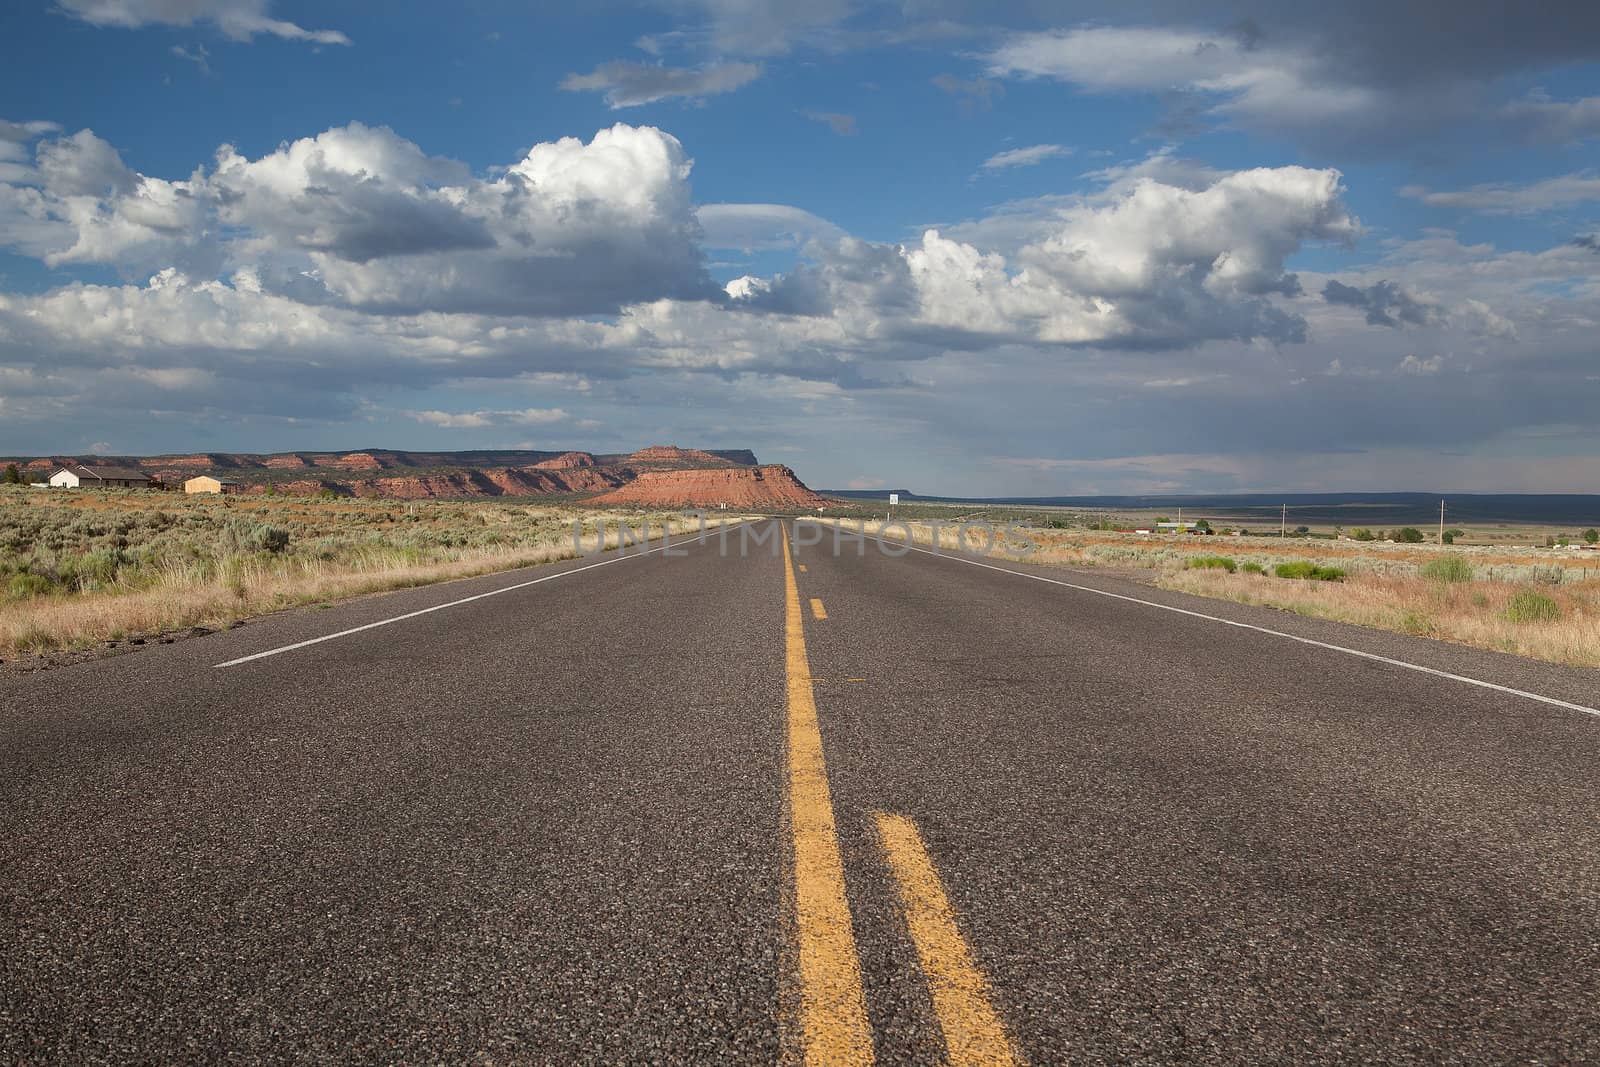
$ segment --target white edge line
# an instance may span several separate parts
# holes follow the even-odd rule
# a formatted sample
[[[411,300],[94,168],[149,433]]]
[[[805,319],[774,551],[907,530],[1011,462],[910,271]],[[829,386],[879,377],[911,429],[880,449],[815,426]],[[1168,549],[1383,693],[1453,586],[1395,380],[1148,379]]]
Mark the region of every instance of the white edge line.
[[[670,538],[655,548],[631,554],[625,553],[594,563],[497,589],[355,627],[260,652],[213,665],[213,669],[226,668],[292,651],[361,632],[407,620],[438,611],[550,581],[631,559],[641,558],[674,547],[682,546],[686,542],[671,543]],[[696,532],[694,538],[701,536]]]
[[[981,562],[958,556],[907,545],[913,551],[1097,595],[1224,624],[1370,660],[1586,714],[1600,717],[1600,709],[1586,706],[1377,654],[1187,609]]]

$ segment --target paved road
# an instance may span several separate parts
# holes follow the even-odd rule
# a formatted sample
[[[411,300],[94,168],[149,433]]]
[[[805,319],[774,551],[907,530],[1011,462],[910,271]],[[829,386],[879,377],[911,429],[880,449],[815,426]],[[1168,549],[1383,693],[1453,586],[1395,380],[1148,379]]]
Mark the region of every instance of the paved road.
[[[1109,578],[927,555],[782,542],[769,522],[745,555],[708,543],[471,580],[274,617],[225,633],[0,683],[0,1062],[349,1061],[514,1063],[881,1062],[1595,1061],[1600,1049],[1600,717],[1545,701],[1600,705],[1596,675],[1121,584]]]

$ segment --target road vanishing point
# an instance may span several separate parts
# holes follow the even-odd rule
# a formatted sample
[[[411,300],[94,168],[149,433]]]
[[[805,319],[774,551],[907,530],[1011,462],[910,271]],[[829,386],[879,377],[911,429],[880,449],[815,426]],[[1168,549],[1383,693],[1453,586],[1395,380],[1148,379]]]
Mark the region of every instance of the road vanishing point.
[[[766,520],[728,532],[271,616],[231,631],[0,681],[0,1063],[317,1062],[539,1064],[1600,1062],[1600,674],[1153,589],[1104,575],[845,539],[814,523]]]

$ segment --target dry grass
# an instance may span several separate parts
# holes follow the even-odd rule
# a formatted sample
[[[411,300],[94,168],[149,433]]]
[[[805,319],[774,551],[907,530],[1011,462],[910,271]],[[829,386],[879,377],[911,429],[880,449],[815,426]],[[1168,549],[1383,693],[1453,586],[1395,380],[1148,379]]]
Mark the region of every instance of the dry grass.
[[[1537,592],[1557,604],[1560,615],[1552,621],[1514,621],[1508,608],[1512,598],[1530,588],[1522,583],[1477,581],[1446,584],[1419,578],[1358,574],[1343,582],[1310,582],[1214,571],[1185,570],[1161,573],[1157,583],[1164,588],[1288,610],[1305,615],[1440,639],[1572,666],[1600,667],[1600,587],[1593,583],[1577,586],[1539,586]]]
[[[1600,667],[1600,561],[1594,553],[1554,550],[1508,550],[1502,547],[1457,547],[1278,538],[1147,536],[1102,531],[1029,529],[1012,536],[1001,535],[994,557],[1076,567],[1111,567],[1144,570],[1152,584],[1182,592],[1293,611],[1300,614],[1432,638],[1573,666]],[[1343,581],[1307,581],[1270,576],[1279,563],[1303,561],[1348,572]],[[1424,566],[1442,558],[1466,561],[1467,581],[1439,581],[1420,576]],[[1551,601],[1556,618],[1541,620],[1516,611],[1517,600]],[[983,551],[981,533],[962,546],[954,529],[938,531],[942,548]],[[928,523],[909,523],[914,544],[932,545],[936,537]],[[1191,562],[1225,556],[1241,565],[1238,573]],[[866,522],[865,534],[875,536],[884,523]],[[1267,574],[1244,573],[1246,563],[1258,564]],[[904,524],[893,525],[888,536],[901,537]]]
[[[199,627],[224,628],[244,618],[283,608],[491,573],[575,557],[573,522],[579,522],[585,553],[599,549],[598,524],[605,523],[604,547],[616,547],[620,523],[647,521],[654,536],[666,525],[677,531],[689,528],[677,513],[629,513],[484,502],[309,501],[302,498],[267,501],[188,500],[165,494],[94,492],[66,494],[27,490],[0,495],[0,650],[13,654],[72,648]],[[277,552],[264,547],[263,528],[285,531],[289,542]]]

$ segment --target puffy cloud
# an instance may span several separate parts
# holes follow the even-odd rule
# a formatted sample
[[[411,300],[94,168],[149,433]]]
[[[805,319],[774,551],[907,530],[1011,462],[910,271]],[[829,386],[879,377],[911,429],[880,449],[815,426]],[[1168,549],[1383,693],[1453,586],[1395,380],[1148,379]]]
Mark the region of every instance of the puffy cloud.
[[[736,90],[756,79],[762,72],[760,65],[743,62],[714,63],[698,68],[674,68],[659,64],[614,61],[602,64],[587,74],[570,74],[559,83],[561,88],[572,91],[603,91],[607,104],[614,109],[632,107],[672,98],[699,99]]]
[[[203,213],[194,182],[169,182],[136,174],[124,164],[115,148],[86,129],[72,135],[44,141],[36,147],[34,165],[18,167],[0,182],[0,242],[54,266],[77,262],[111,262],[133,258],[142,267],[171,262],[172,246],[196,243]]]
[[[1023,343],[1183,346],[1218,337],[1294,341],[1305,336],[1305,322],[1269,298],[1299,294],[1299,282],[1282,264],[1307,241],[1350,239],[1359,227],[1342,204],[1339,172],[1288,167],[1228,173],[1201,189],[1187,189],[1144,177],[1110,187],[1102,197],[1066,203],[1038,222],[1013,259],[928,230],[917,244],[893,248],[849,239],[819,250],[819,262],[768,281],[742,279],[729,291],[736,305],[809,315],[871,316],[865,327],[880,335],[942,339],[947,344],[971,344],[978,337]]]
[[[654,128],[619,125],[599,132],[587,144],[575,138],[541,144],[494,178],[477,178],[460,163],[429,156],[390,130],[353,124],[289,143],[254,161],[223,145],[210,172],[198,171],[186,181],[168,181],[133,173],[112,147],[89,131],[40,143],[35,167],[0,187],[0,241],[53,265],[77,262],[108,263],[135,274],[175,264],[195,273],[249,266],[260,284],[310,302],[327,301],[396,314],[431,309],[507,314],[590,314],[611,312],[638,300],[716,298],[720,293],[705,274],[687,181],[692,164],[676,139]]]
[[[989,157],[982,165],[982,169],[995,170],[1036,165],[1050,159],[1062,157],[1070,154],[1072,150],[1059,144],[1040,144],[1001,152]]]
[[[1521,215],[1560,209],[1600,199],[1600,177],[1590,173],[1574,173],[1522,184],[1485,183],[1454,191],[1432,191],[1420,186],[1405,186],[1401,193],[1431,206],[1469,210],[1488,214]]]
[[[1423,326],[1436,324],[1441,316],[1435,304],[1420,297],[1394,282],[1385,279],[1363,289],[1343,284],[1336,280],[1328,281],[1323,291],[1324,299],[1329,303],[1358,308],[1365,313],[1366,322],[1371,325],[1395,328],[1403,324]]]
[[[187,27],[203,21],[213,24],[230,39],[244,41],[260,34],[321,44],[349,45],[349,37],[336,30],[307,30],[291,22],[272,18],[267,13],[269,0],[58,0],[59,9],[94,26],[136,28],[149,25]]]

